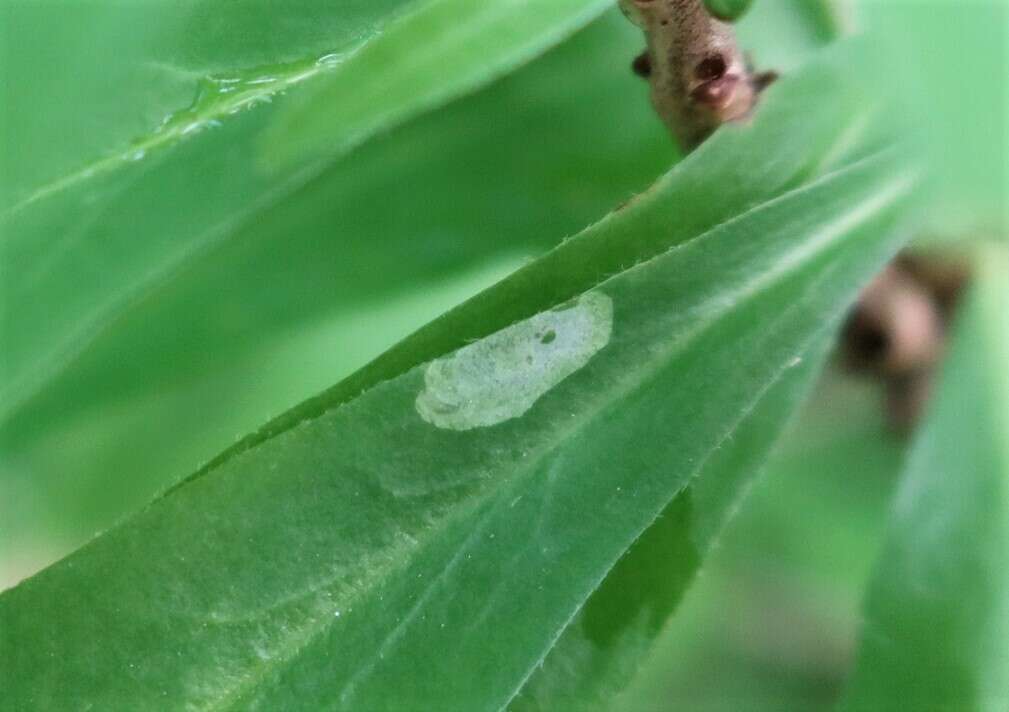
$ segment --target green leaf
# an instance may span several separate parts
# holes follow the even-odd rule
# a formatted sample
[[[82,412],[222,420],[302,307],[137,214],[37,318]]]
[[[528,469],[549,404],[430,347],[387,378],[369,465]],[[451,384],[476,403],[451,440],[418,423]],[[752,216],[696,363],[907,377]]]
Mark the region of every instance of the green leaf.
[[[405,117],[438,104],[500,76],[580,28],[613,4],[608,0],[503,0],[475,3],[470,0],[433,0],[388,29],[383,36],[350,57],[279,117],[278,126],[264,135],[263,150],[270,161],[288,161],[320,154],[336,154],[344,152]]]
[[[5,358],[0,389],[0,420],[4,420],[76,357],[112,321],[196,255],[220,243],[244,223],[306,181],[310,172],[304,164],[271,179],[251,169],[248,151],[235,150],[264,111],[253,108],[325,71],[328,63],[319,59],[346,52],[375,32],[403,0],[386,0],[364,7],[324,4],[299,10],[244,1],[229,4],[227,12],[212,11],[210,2],[155,3],[139,7],[118,3],[66,7],[36,3],[4,4],[4,26],[26,28],[12,38],[5,99],[19,110],[12,116],[3,147],[5,181],[0,213],[6,262],[19,267],[5,274],[5,303],[19,306],[5,312]],[[42,26],[49,34],[42,42],[30,30]]]
[[[859,18],[872,37],[873,61],[878,68],[872,78],[896,99],[892,119],[906,134],[918,136],[930,162],[928,234],[929,239],[1006,239],[1009,234],[1009,217],[1005,187],[1009,182],[1009,144],[1004,136],[1009,117],[1004,78],[1009,4],[1006,0],[963,2],[955,0],[918,0],[914,2],[886,0],[859,0]]]
[[[705,0],[705,5],[711,14],[720,19],[727,21],[735,21],[744,15],[749,9],[753,0]]]
[[[690,709],[777,712],[781,710],[826,710],[834,708],[860,615],[860,599],[882,539],[889,500],[905,448],[903,442],[886,431],[874,384],[839,376],[836,370],[829,372],[783,442],[704,564],[703,571],[656,642],[653,652],[613,707],[622,710]]]
[[[210,248],[196,251],[109,312],[113,318],[99,329],[80,333],[76,349],[50,370],[43,361],[26,361],[24,375],[38,379],[18,403],[8,400],[0,437],[7,462],[0,483],[0,570],[24,568],[13,562],[29,549],[38,568],[146,502],[155,491],[206,461],[235,439],[360,366],[421,323],[485,285],[509,265],[556,244],[644,186],[675,158],[663,129],[648,106],[645,86],[629,75],[628,61],[641,48],[641,35],[614,10],[553,52],[486,88],[371,142],[326,169],[320,177],[221,233]],[[13,26],[45,27],[79,58],[72,64],[49,42],[13,43],[10,120],[17,123],[18,144],[0,152],[0,161],[30,154],[35,162],[13,166],[6,176],[20,175],[20,198],[37,186],[24,171],[53,163],[71,174],[99,155],[115,155],[168,115],[192,104],[201,77],[229,77],[228,56],[241,57],[242,70],[295,68],[306,51],[314,57],[331,54],[327,26],[348,30],[347,50],[383,27],[367,15],[409,17],[398,5],[330,6],[292,13],[248,3],[238,18],[177,3],[159,8],[151,24],[124,5],[80,13],[49,5],[5,5]],[[160,196],[135,210],[138,198],[129,192],[101,194],[102,173],[76,186],[84,198],[58,217],[79,227],[80,250],[27,292],[23,281],[39,267],[10,271],[4,287],[29,299],[3,326],[9,344],[29,337],[24,328],[55,338],[72,313],[96,299],[79,265],[95,262],[113,268],[136,233],[168,248],[180,242],[177,214],[235,208],[227,189],[243,190],[259,132],[243,133],[228,121],[203,135],[200,150],[148,168],[150,191]],[[763,19],[776,5],[764,3],[746,19],[747,45],[781,69],[798,65],[815,47],[810,28],[789,13]],[[258,105],[229,121],[264,112],[263,129],[273,124],[274,105],[298,98],[304,81],[278,97],[269,85],[256,85],[275,103]],[[46,249],[61,246],[60,227],[43,225],[23,236]],[[152,252],[121,270],[149,270],[171,252]],[[83,108],[75,113],[53,110],[57,96]],[[366,319],[382,320],[383,329],[361,329]],[[201,106],[213,106],[213,81]],[[14,376],[5,364],[0,382]]]
[[[334,53],[345,54],[379,33],[385,24],[411,4],[408,0],[381,0],[332,3],[313,0],[296,4],[233,0],[224,5],[207,0],[135,4],[110,2],[60,3],[11,2],[1,7],[4,27],[20,30],[4,34],[4,100],[18,110],[3,112],[8,125],[0,158],[4,180],[0,210],[54,193],[76,183],[90,183],[102,169],[118,168],[115,158],[131,155],[131,141],[173,144],[178,138],[178,131],[155,130],[167,117],[198,118],[184,115],[199,90],[220,88],[220,80],[247,75],[250,80],[260,75],[258,68],[283,70]],[[200,107],[213,111],[201,119],[226,119],[228,111],[254,97],[208,92],[222,101]],[[257,100],[277,93],[277,83],[263,82]],[[276,76],[285,85],[288,77]]]
[[[627,63],[640,44],[640,35],[615,10],[561,47],[484,90],[374,140],[327,168],[318,178],[227,226],[206,249],[186,252],[191,226],[185,215],[219,216],[239,208],[259,128],[268,125],[279,97],[163,153],[161,163],[145,168],[142,184],[49,214],[39,202],[39,220],[79,223],[80,240],[39,283],[28,283],[29,273],[42,266],[26,255],[18,262],[31,268],[5,274],[5,297],[20,299],[4,325],[5,344],[25,344],[23,367],[43,389],[19,405],[7,401],[8,420],[0,429],[7,467],[0,481],[1,550],[18,546],[24,529],[17,521],[53,523],[45,547],[78,545],[217,453],[243,434],[343,377],[423,323],[499,277],[503,268],[551,247],[646,186],[676,158],[648,103],[645,86],[630,74]],[[119,295],[113,279],[81,270],[96,263],[144,284],[142,292],[101,329],[80,334],[80,354],[50,370],[26,345],[32,336],[49,340],[78,314]],[[42,224],[37,231],[4,233],[4,239],[58,251],[64,241]],[[360,314],[383,319],[384,329],[354,329]],[[177,249],[186,253],[182,262],[163,275],[160,270]],[[485,275],[464,291],[456,287],[465,273]],[[405,306],[413,321],[389,313],[397,303]],[[417,310],[406,304],[417,293],[425,306]]]
[[[19,305],[5,314],[5,361],[0,383],[0,422],[8,418],[55,379],[124,314],[211,251],[222,249],[269,214],[292,205],[303,192],[317,190],[332,163],[331,156],[311,155],[271,173],[256,164],[256,149],[277,110],[352,55],[371,57],[369,38],[387,50],[411,23],[400,19],[390,42],[382,42],[380,31],[405,3],[389,0],[381,3],[321,3],[308,9],[243,2],[229,4],[229,12],[212,11],[206,2],[159,3],[152,13],[120,3],[90,14],[90,6],[64,13],[60,6],[10,3],[4,8],[6,25],[24,27],[55,23],[57,39],[73,32],[78,38],[64,46],[50,38],[44,43],[18,38],[7,100],[20,108],[4,146],[5,191],[0,203],[6,262],[20,266],[5,279],[6,302]],[[546,16],[534,41],[517,32],[502,33],[501,48],[520,46],[511,63],[534,56],[587,22],[602,7],[598,0],[592,13],[572,2]],[[471,77],[418,104],[404,96],[390,101],[398,121],[471,88],[500,72],[501,62],[471,58]],[[432,31],[431,22],[451,22],[425,5],[413,6],[419,30]],[[100,115],[68,119],[63,104],[101,108]],[[356,125],[388,128],[392,121],[381,111]],[[38,66],[57,66],[53,78],[35,82]],[[90,124],[118,111],[125,116],[93,130]],[[433,60],[453,48],[434,45],[425,55]],[[65,62],[76,46],[84,62]],[[481,3],[489,11],[507,2]],[[58,47],[58,63],[48,55]],[[41,116],[38,127],[24,125]]]
[[[628,550],[600,584],[510,706],[510,710],[609,709],[614,697],[628,685],[678,606],[721,530],[758,474],[785,423],[802,400],[822,362],[823,344],[813,347],[801,367],[793,369],[765,394],[759,406],[745,416],[728,440],[700,467],[694,478]]]
[[[613,10],[558,48],[479,91],[371,141],[329,167],[319,178],[221,236],[219,246],[194,254],[88,341],[82,352],[46,378],[44,388],[10,414],[0,433],[7,466],[0,480],[0,569],[30,549],[37,568],[69,551],[150,499],[156,491],[199,466],[245,433],[353,371],[424,322],[483,287],[532,254],[538,254],[587,225],[649,183],[676,158],[662,126],[649,107],[646,85],[632,77],[627,64],[643,44],[640,32]],[[119,246],[103,242],[108,235],[128,241],[135,226],[155,237],[193,200],[204,201],[200,152],[171,161],[148,178],[165,199],[146,205],[133,224],[114,217],[133,205],[130,193],[96,201],[104,217],[87,230],[88,253],[114,263]],[[779,12],[775,3],[761,3],[739,26],[762,65],[786,70],[802,63],[817,47],[818,31],[796,13]],[[246,180],[242,151],[252,152],[254,140],[227,124],[206,135],[200,150],[224,168],[219,188]],[[57,312],[93,295],[76,290],[81,260],[68,260],[33,300]],[[69,69],[52,58],[46,77]],[[43,322],[19,321],[30,326],[57,327],[49,314]],[[45,26],[61,27],[50,5]],[[142,97],[125,90],[118,100],[142,102]],[[270,125],[274,103],[247,112],[267,112]],[[128,33],[117,25],[115,41]],[[40,243],[53,239],[41,230]]]
[[[1005,368],[1009,360],[1009,331],[1005,326],[1009,306],[1009,258],[1004,249],[991,249],[982,260],[975,290],[956,330],[955,340],[933,408],[915,444],[894,504],[889,533],[865,602],[865,620],[858,660],[842,709],[854,711],[898,708],[996,712],[1009,704],[1009,379]]]
[[[6,699],[18,706],[151,707],[169,698],[197,706],[285,709],[293,707],[363,709],[498,709],[514,696],[615,563],[764,403],[832,326],[861,283],[895,252],[914,177],[901,153],[888,149],[838,164],[836,149],[864,101],[856,84],[826,64],[775,87],[755,124],[722,132],[630,205],[418,332],[355,376],[240,444],[139,514],[48,570],[0,596],[0,639]]]
[[[802,65],[812,51],[842,37],[848,29],[845,19],[834,0],[777,0],[756,2],[734,27],[742,45],[751,55],[756,66],[761,70],[770,69],[783,73],[794,70]]]

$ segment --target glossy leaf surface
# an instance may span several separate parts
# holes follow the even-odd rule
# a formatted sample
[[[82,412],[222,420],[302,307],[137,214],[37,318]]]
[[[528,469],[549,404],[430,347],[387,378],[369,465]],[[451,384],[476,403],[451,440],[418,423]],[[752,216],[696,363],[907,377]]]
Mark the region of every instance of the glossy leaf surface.
[[[104,706],[152,706],[165,697],[213,707],[397,709],[407,700],[421,708],[497,709],[512,700],[613,566],[736,435],[745,433],[822,338],[859,287],[898,248],[901,216],[915,180],[901,153],[892,150],[838,151],[865,100],[840,70],[828,63],[776,86],[753,126],[727,129],[628,206],[417,333],[364,370],[240,444],[139,514],[67,559],[0,597],[0,628],[6,695],[18,705],[65,706],[63,695]],[[715,513],[734,496],[712,480],[704,511]],[[688,535],[704,543],[715,521],[700,520]]]

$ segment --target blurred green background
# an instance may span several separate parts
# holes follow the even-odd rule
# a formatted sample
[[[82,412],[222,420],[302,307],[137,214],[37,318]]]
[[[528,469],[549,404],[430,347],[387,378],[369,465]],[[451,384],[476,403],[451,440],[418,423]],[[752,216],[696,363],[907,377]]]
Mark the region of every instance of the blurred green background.
[[[419,326],[600,217],[647,186],[678,157],[628,66],[643,44],[638,31],[612,9],[551,51],[484,87],[378,135],[347,156],[288,167],[264,178],[255,141],[293,99],[278,91],[267,103],[197,128],[183,140],[174,134],[179,116],[241,67],[246,78],[287,71],[306,58],[342,52],[369,38],[408,3],[214,3],[191,1],[170,3],[8,2],[3,5],[2,90],[3,362],[0,419],[0,590],[47,565],[130,513],[246,433],[345,376]],[[861,594],[879,545],[906,442],[888,431],[876,388],[830,371],[691,591],[660,646],[660,655],[625,696],[640,709],[661,709],[672,699],[690,709],[820,709],[833,705],[853,657]],[[876,66],[903,110],[892,117],[914,129],[936,165],[933,207],[921,239],[949,241],[1006,235],[1006,3],[1002,2],[758,0],[738,28],[758,65],[787,72],[839,37],[861,30],[872,32]]]

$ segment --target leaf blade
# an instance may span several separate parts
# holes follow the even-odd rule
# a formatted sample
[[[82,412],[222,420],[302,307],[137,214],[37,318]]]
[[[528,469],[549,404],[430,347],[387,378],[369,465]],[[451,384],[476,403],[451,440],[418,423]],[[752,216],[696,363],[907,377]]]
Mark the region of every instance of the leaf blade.
[[[202,471],[219,461],[354,397],[374,385],[392,379],[423,362],[435,358],[586,291],[611,274],[625,269],[629,261],[645,261],[695,236],[715,230],[746,215],[750,208],[829,172],[844,151],[851,151],[873,102],[850,77],[837,72],[835,63],[850,55],[850,49],[814,63],[789,81],[790,92],[762,109],[753,126],[743,130],[735,126],[725,126],[717,141],[704,145],[657,182],[654,186],[599,222],[591,232],[591,241],[578,235],[515,274],[413,334],[334,387],[292,410],[227,451]],[[835,83],[835,91],[826,97],[821,95],[823,85]]]
[[[250,30],[249,2],[233,4],[230,14],[211,14],[199,3],[163,6],[156,17],[141,21],[133,8],[111,8],[86,22],[95,32],[85,42],[98,45],[110,34],[114,47],[126,33],[130,61],[124,64],[121,93],[102,100],[119,102],[119,114],[161,113],[140,130],[136,121],[110,122],[100,154],[85,154],[88,142],[68,148],[43,169],[48,181],[17,173],[11,183],[11,200],[0,217],[5,229],[5,258],[18,267],[6,284],[8,301],[24,306],[6,314],[10,336],[0,389],[0,420],[6,420],[47,386],[124,314],[208,253],[234,240],[266,214],[286,205],[331,166],[335,156],[308,155],[269,174],[257,165],[255,148],[280,105],[341,69],[339,61],[353,62],[358,45],[390,47],[381,40],[390,27],[410,27],[410,17],[426,19],[415,31],[428,32],[451,20],[457,7],[433,15],[428,8],[444,5],[389,0],[341,10],[323,2],[311,13],[288,13],[282,6],[264,13],[291,33],[265,39],[262,25]],[[532,41],[515,32],[502,34],[502,52],[521,44],[509,67],[540,54],[600,14],[605,3],[573,0],[542,15],[539,35]],[[363,119],[366,133],[383,129],[479,86],[497,74],[483,72],[483,80],[462,82],[419,104],[400,107],[395,97],[389,104],[396,117],[371,113]],[[90,88],[96,76],[105,82],[106,67],[82,63],[88,71],[69,72],[53,90],[71,94],[76,80]],[[48,20],[45,8],[13,6],[11,22],[19,25]],[[172,75],[177,81],[151,92],[142,69],[154,66]],[[284,40],[329,48],[326,54],[292,59]],[[35,128],[24,143],[43,156],[54,137]],[[25,105],[25,115],[52,113],[48,95]],[[199,23],[226,24],[234,18],[236,27],[217,38]],[[309,18],[319,15],[330,32],[329,46]],[[152,34],[147,45],[133,35],[134,22]],[[497,0],[479,6],[491,15],[511,0]],[[10,169],[41,164],[42,160],[10,160]],[[185,91],[197,93],[190,106],[186,105]],[[479,73],[484,65],[475,59],[471,66]],[[26,52],[21,61],[26,65],[34,56]],[[237,45],[233,57],[225,49]],[[237,34],[244,27],[250,38]]]
[[[586,25],[609,5],[605,0],[512,0],[505,2],[475,4],[466,0],[435,0],[419,8],[344,63],[300,102],[284,113],[263,140],[263,152],[269,162],[287,162],[310,154],[345,152],[382,130],[430,107],[484,85]]]
[[[602,710],[614,708],[615,699],[635,677],[643,660],[647,659],[664,626],[675,614],[718,535],[759,474],[787,420],[802,401],[822,363],[827,340],[812,348],[801,367],[792,369],[747,416],[728,442],[723,445],[616,563],[509,705],[514,712],[557,709]]]
[[[144,190],[108,173],[80,197],[101,207],[96,214],[70,200],[31,231],[38,247],[64,245],[66,232],[82,248],[67,259],[42,258],[59,268],[35,289],[23,291],[24,274],[40,268],[29,252],[3,283],[25,299],[4,334],[26,346],[18,360],[30,376],[46,364],[34,359],[47,349],[18,332],[21,324],[48,329],[46,344],[74,335],[63,328],[82,324],[81,301],[105,311],[98,331],[85,331],[19,400],[4,399],[7,418],[0,435],[12,469],[0,483],[1,566],[31,549],[36,568],[69,551],[232,443],[235,437],[329,386],[429,319],[476,290],[458,292],[459,273],[481,275],[485,286],[494,268],[544,252],[647,185],[677,157],[627,64],[641,46],[641,36],[615,9],[560,47],[478,92],[372,140],[273,207],[217,232],[213,242],[195,250],[178,215],[197,214],[196,228],[245,206],[254,162],[246,159],[280,107],[315,79],[294,84],[288,98],[258,83],[261,98],[273,99],[189,138],[201,147],[167,147],[125,167],[142,175]],[[38,157],[50,149],[62,156],[65,137],[102,138],[96,143],[79,139],[67,170],[110,151],[117,156],[173,111],[185,113],[202,78],[234,79],[237,67],[260,79],[269,67],[288,80],[301,75],[309,59],[352,50],[385,27],[367,18],[406,15],[411,8],[398,3],[300,7],[296,14],[255,3],[234,6],[238,19],[202,4],[176,4],[138,20],[124,4],[102,13],[67,12],[9,24],[50,28],[60,42],[32,44],[46,50],[33,58],[46,78],[67,78],[71,86],[46,84],[49,95],[79,97],[78,123],[56,132],[43,118],[63,116],[21,99],[17,116],[36,116],[35,135],[18,126],[19,148]],[[745,43],[778,70],[794,68],[816,48],[809,27],[785,13],[761,19],[764,6],[756,7]],[[417,293],[457,296],[429,299],[411,322],[391,308]],[[357,320],[388,313],[385,328],[358,339]],[[93,115],[110,134],[86,132]],[[87,272],[105,270],[94,292]],[[140,262],[119,259],[142,245]],[[151,52],[162,51],[163,62],[145,62]],[[182,25],[166,15],[190,12]],[[179,269],[152,270],[162,259]],[[334,47],[334,31],[349,31]],[[68,229],[53,216],[71,216]],[[110,303],[105,288],[122,298]],[[112,56],[109,68],[96,60]],[[134,30],[156,31],[153,39]]]
[[[447,316],[410,345],[392,371],[373,370],[363,391],[351,382],[325,405],[240,448],[67,560],[0,597],[0,645],[9,651],[25,639],[34,644],[12,657],[10,693],[26,704],[60,703],[43,697],[71,689],[101,704],[145,704],[166,695],[204,705],[272,709],[300,704],[391,710],[404,701],[466,709],[496,709],[512,697],[613,565],[822,333],[862,281],[894,252],[902,237],[896,229],[913,183],[899,152],[883,151],[811,179],[842,121],[812,128],[800,144],[801,126],[780,127],[772,110],[759,126],[789,135],[793,150],[770,190],[764,161],[738,173],[739,147],[775,152],[758,126],[724,133],[707,147],[708,160],[688,162],[635,208],[604,221],[518,276]],[[441,428],[421,417],[415,405],[434,366],[480,345],[491,352],[462,374],[482,381],[516,348],[557,349],[579,335],[586,319],[612,321],[608,343],[524,411],[489,427]],[[669,200],[693,195],[698,185],[726,185],[725,176],[741,179],[720,220],[707,202],[682,201],[678,220],[670,220]],[[530,340],[525,329],[566,290],[576,301],[554,315],[555,341]],[[111,680],[82,663],[95,657],[127,672]],[[62,650],[78,651],[55,667],[36,665],[32,659]],[[806,83],[782,84],[782,105],[806,96]],[[606,274],[617,248],[641,261]],[[523,298],[502,315],[486,307],[502,297]],[[475,325],[489,333],[471,347],[457,344]],[[69,586],[81,592],[74,602],[59,598]],[[574,277],[566,274],[577,257],[586,261]],[[99,656],[110,633],[120,642]],[[613,312],[594,308],[606,298]],[[600,527],[585,512],[599,513]]]
[[[22,343],[22,365],[39,375],[39,390],[18,407],[8,398],[0,408],[9,412],[0,434],[13,471],[0,482],[0,517],[9,527],[0,544],[0,560],[10,559],[19,547],[68,552],[234,442],[235,438],[327,387],[423,323],[495,280],[504,266],[540,253],[593,221],[665,170],[676,157],[624,62],[638,38],[615,11],[555,51],[486,89],[364,146],[273,207],[217,234],[212,245],[194,246],[185,224],[229,215],[245,192],[253,139],[276,104],[262,105],[147,161],[164,161],[144,174],[144,184],[101,198],[99,216],[53,209],[45,220],[78,222],[86,232],[75,250],[35,289],[22,288],[26,271],[12,269],[3,284],[10,304],[18,294],[19,312],[4,324],[5,356],[14,357],[14,342]],[[98,332],[82,333],[70,358],[42,374],[44,348],[20,328],[46,329],[45,341],[82,322],[81,311],[97,297],[110,318]],[[359,339],[347,321],[408,301],[410,293],[439,294],[463,274],[484,275],[470,289],[433,301],[410,320],[393,315],[386,328]],[[109,296],[124,297],[110,275],[88,275],[96,265],[118,271],[138,287],[133,298],[110,304]],[[30,236],[39,247],[59,245],[61,231],[42,226]],[[202,423],[188,416],[190,406],[203,413]],[[602,105],[605,111],[582,112],[581,105]],[[118,447],[125,438],[138,445],[128,450]],[[572,117],[562,124],[552,120],[557,114]],[[574,62],[585,72],[571,76]]]

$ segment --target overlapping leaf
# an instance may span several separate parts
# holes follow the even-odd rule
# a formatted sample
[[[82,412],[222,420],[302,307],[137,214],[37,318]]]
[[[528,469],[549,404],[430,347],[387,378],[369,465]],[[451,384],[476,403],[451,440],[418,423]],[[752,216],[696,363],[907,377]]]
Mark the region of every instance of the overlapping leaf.
[[[615,10],[557,50],[474,96],[379,139],[332,166],[319,178],[215,239],[218,246],[191,254],[103,329],[88,334],[84,351],[38,382],[43,389],[13,412],[0,433],[6,458],[0,485],[0,570],[13,566],[11,552],[30,551],[32,561],[55,557],[146,501],[155,490],[198,465],[246,432],[331,383],[531,252],[540,253],[639,190],[673,160],[668,140],[648,105],[645,86],[630,75],[627,63],[641,47],[640,33]],[[368,21],[336,23],[337,12],[391,12],[407,21],[406,8],[376,5],[354,9],[343,4],[325,18],[304,8],[285,16],[276,4],[275,32],[267,39],[241,20],[228,25],[243,36],[228,36],[216,11],[182,24],[191,31],[180,37],[162,7],[159,22],[143,23],[125,7],[84,17],[36,7],[37,23],[62,33],[63,22],[75,24],[75,42],[106,43],[121,62],[107,69],[102,51],[84,51],[73,65],[58,62],[37,42],[33,62],[46,68],[46,93],[10,104],[46,120],[16,134],[41,158],[51,153],[57,167],[70,169],[108,150],[116,155],[126,137],[140,136],[166,112],[188,105],[199,77],[235,78],[229,55],[257,76],[299,76],[304,64],[285,40],[316,57],[330,52],[323,30],[356,27],[351,44],[367,36]],[[77,288],[84,267],[95,262],[116,272],[120,246],[139,235],[170,248],[178,242],[177,214],[203,210],[231,211],[236,203],[212,198],[204,178],[215,180],[223,195],[238,191],[254,168],[256,127],[272,125],[274,104],[260,104],[184,141],[159,144],[139,165],[164,154],[167,165],[148,170],[153,200],[139,206],[137,220],[117,218],[134,198],[89,189],[138,164],[120,162],[73,187],[84,195],[83,210],[102,213],[82,234],[79,255],[50,276],[36,316],[16,323],[53,334],[76,320],[64,319],[98,293]],[[824,32],[778,3],[760,3],[738,28],[762,65],[790,70],[812,51]],[[86,111],[54,114],[78,137],[89,117],[114,101],[124,106],[101,116],[114,141],[94,147],[87,140],[69,147],[52,138],[51,110],[36,103],[77,92]],[[286,99],[270,83],[245,85],[243,99],[215,91],[233,85],[208,83],[202,110],[215,106],[214,97],[238,104],[255,96],[273,96],[275,105],[296,98],[314,79],[288,85]],[[146,243],[133,245],[145,259],[123,270],[157,275],[171,251],[156,253]],[[87,78],[112,72],[126,72],[107,96]],[[135,22],[162,39],[123,47]],[[59,249],[60,232],[38,231],[39,249]],[[177,89],[147,114],[149,92],[167,90]],[[15,286],[39,265],[31,261],[4,285]],[[110,272],[99,287],[114,295],[118,288]],[[353,62],[325,69],[346,76]],[[22,338],[11,321],[4,330],[11,339]],[[74,208],[65,219],[87,222]],[[234,128],[236,120],[254,123],[248,130]],[[168,72],[186,61],[191,72]],[[247,20],[264,21],[262,7]],[[161,51],[164,61],[142,59]],[[175,5],[179,14],[195,6]]]
[[[60,707],[66,696],[106,706],[150,706],[165,698],[213,707],[399,709],[408,702],[420,708],[497,709],[513,699],[622,555],[709,466],[719,471],[720,451],[738,434],[760,431],[758,454],[768,434],[755,423],[779,421],[780,392],[859,286],[899,245],[898,224],[914,180],[897,151],[839,152],[864,100],[839,70],[825,64],[777,87],[754,126],[726,130],[629,206],[414,335],[357,375],[236,447],[137,516],[0,598],[5,693],[18,704]],[[702,548],[735,491],[713,480],[693,490],[701,518],[672,519],[682,540]],[[748,436],[723,457],[750,463]]]
[[[320,177],[261,210],[247,202],[246,182],[267,186],[279,176],[255,178],[255,139],[274,113],[274,104],[257,106],[176,144],[66,189],[81,200],[58,211],[47,199],[24,209],[46,223],[21,234],[6,225],[3,238],[32,247],[34,256],[7,249],[5,281],[5,304],[19,304],[4,324],[5,353],[11,360],[4,377],[12,380],[15,359],[45,388],[19,406],[6,399],[9,417],[0,432],[7,463],[0,484],[0,520],[5,531],[0,549],[16,545],[28,523],[53,522],[59,541],[77,542],[146,501],[158,487],[192,469],[249,430],[328,385],[473,291],[457,274],[496,275],[531,252],[540,252],[604,214],[606,210],[648,184],[673,158],[666,139],[626,63],[641,39],[615,12],[557,52],[478,95],[375,142],[326,170]],[[145,285],[105,328],[81,333],[87,348],[54,371],[47,368],[40,340],[66,336],[65,326],[80,327],[82,309],[123,296],[115,275]],[[198,220],[234,215],[237,209],[250,219],[233,221],[199,248]],[[104,193],[95,186],[115,179],[120,170],[144,174],[122,194]],[[359,314],[382,315],[383,330],[368,329],[362,339],[345,325]],[[71,223],[79,241],[71,241],[53,221]],[[33,286],[27,279],[48,264],[52,269]],[[123,102],[143,101],[124,87]],[[606,111],[583,112],[583,105],[606,106]],[[58,266],[40,253],[62,254]]]
[[[200,254],[222,244],[305,187],[327,164],[313,155],[273,173],[256,168],[254,145],[273,111],[246,111],[324,78],[334,65],[340,74],[382,84],[417,65],[405,62],[381,75],[339,71],[356,46],[374,34],[403,3],[298,8],[250,9],[250,3],[234,3],[230,9],[241,27],[256,23],[247,35],[231,29],[220,43],[214,33],[191,33],[194,22],[228,23],[233,14],[210,11],[206,3],[162,3],[140,22],[139,10],[116,6],[86,15],[85,30],[60,16],[58,24],[93,46],[112,36],[113,43],[85,62],[64,62],[46,83],[11,81],[10,100],[23,114],[7,135],[18,136],[19,125],[42,119],[6,151],[9,174],[3,212],[5,260],[18,267],[5,280],[6,302],[20,305],[6,315],[5,369],[0,387],[0,417],[6,418],[77,357],[114,320]],[[510,22],[514,10],[506,0],[481,5],[491,17],[438,0],[417,6],[395,24],[390,38],[380,37],[356,52],[361,56],[396,50],[397,43],[415,44],[414,31],[437,35],[439,26],[465,36],[475,23],[481,32],[493,32],[500,24],[511,31],[497,34],[502,53],[519,44],[521,57],[530,57],[563,38],[602,10],[602,4],[575,1],[538,20],[538,33]],[[52,111],[76,92],[89,90],[99,81],[119,91],[95,90],[86,106],[99,108],[103,99],[129,110],[97,130],[81,129],[83,121]],[[425,108],[498,75],[501,67],[494,57],[469,57],[466,83],[442,82],[438,95],[423,102]],[[27,26],[48,19],[46,7],[15,5],[5,9],[13,26]],[[367,103],[376,113],[355,116],[354,136],[379,125],[386,129],[392,120],[372,102]],[[401,120],[421,108],[400,92],[383,103]],[[444,37],[428,46],[425,57],[452,65],[453,45]],[[58,131],[49,122],[57,123],[62,137],[86,136],[60,152],[57,141],[34,154],[30,150]],[[9,69],[16,78],[43,50],[13,51],[18,64]],[[199,94],[190,107],[178,95],[199,86]],[[324,53],[312,51],[325,37],[330,44]],[[119,49],[114,63],[104,54]],[[538,14],[525,12],[527,24]]]
[[[470,0],[434,0],[391,28],[379,39],[365,47],[308,92],[302,101],[281,117],[278,126],[265,137],[263,148],[268,160],[290,160],[315,154],[342,152],[408,116],[489,81],[535,55],[593,19],[610,5],[609,0],[500,0],[490,3],[475,3]]]

